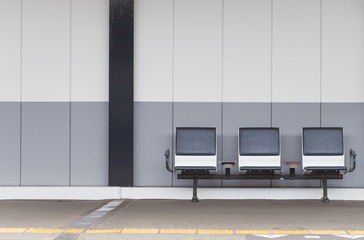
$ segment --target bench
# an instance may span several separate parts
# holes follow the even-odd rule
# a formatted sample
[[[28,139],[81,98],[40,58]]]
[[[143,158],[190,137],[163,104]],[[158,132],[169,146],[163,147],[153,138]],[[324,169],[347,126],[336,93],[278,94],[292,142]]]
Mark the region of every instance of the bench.
[[[340,175],[354,171],[356,162],[352,159],[355,159],[356,155],[355,151],[350,150],[351,162],[349,170],[345,164],[345,156],[343,134],[343,128],[336,127],[338,128],[302,128],[302,166],[304,174],[322,175],[322,183],[324,191],[324,195],[321,200],[324,202],[329,202],[329,199],[327,195],[327,175]]]
[[[180,127],[176,129],[176,138],[174,160],[174,166],[170,168],[170,152],[168,148],[165,153],[166,169],[171,172],[181,171],[177,176],[178,179],[193,179],[193,195],[192,202],[198,202],[197,189],[198,179],[281,179],[279,180],[312,179],[321,180],[323,188],[323,196],[321,201],[326,202],[330,202],[327,193],[327,179],[342,179],[344,174],[354,171],[356,166],[356,154],[354,150],[350,150],[350,167],[346,168],[343,134],[343,128],[302,128],[302,161],[290,161],[286,162],[290,169],[289,174],[282,174],[280,135],[279,128],[239,128],[238,133],[238,166],[239,174],[231,175],[229,170],[235,165],[236,161],[221,161],[220,164],[225,168],[225,174],[217,174],[217,141],[216,128]],[[295,171],[296,167],[301,164],[304,174],[296,176]]]

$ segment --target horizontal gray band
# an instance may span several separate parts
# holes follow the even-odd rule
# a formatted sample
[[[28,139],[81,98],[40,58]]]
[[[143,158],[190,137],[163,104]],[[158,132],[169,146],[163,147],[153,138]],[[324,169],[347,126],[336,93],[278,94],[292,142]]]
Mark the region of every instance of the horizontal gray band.
[[[283,163],[289,161],[301,161],[302,151],[301,135],[302,127],[343,127],[346,159],[348,165],[348,153],[351,148],[357,151],[359,158],[360,152],[364,152],[364,103],[221,103],[210,103],[192,102],[188,103],[170,102],[134,102],[135,115],[134,130],[134,181],[137,186],[191,186],[193,182],[186,180],[178,180],[175,174],[168,173],[162,163],[164,151],[168,148],[172,150],[170,155],[174,157],[175,131],[176,127],[216,127],[217,133],[217,162],[238,160],[238,129],[242,127],[276,127],[280,129],[281,143],[281,157],[283,174],[289,174],[289,166]],[[205,186],[244,186],[253,187],[257,186],[274,187],[320,187],[320,180],[312,180],[281,181],[259,180],[201,180],[198,185]],[[353,173],[345,175],[343,180],[337,181],[329,181],[329,187],[364,187],[364,183],[360,177],[364,170],[364,166],[358,166]],[[236,164],[231,170],[231,174],[238,174],[238,167]],[[217,173],[224,174],[224,168],[218,164]],[[296,170],[296,174],[304,174],[300,164]]]

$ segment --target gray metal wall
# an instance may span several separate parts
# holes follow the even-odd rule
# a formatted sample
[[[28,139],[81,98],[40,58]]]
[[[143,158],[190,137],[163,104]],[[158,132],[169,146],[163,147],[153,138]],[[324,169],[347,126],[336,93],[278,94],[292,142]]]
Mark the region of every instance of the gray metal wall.
[[[355,149],[358,155],[358,164],[355,172],[345,175],[343,180],[335,180],[329,181],[329,187],[364,187],[364,166],[361,162],[361,157],[364,152],[364,103],[240,103],[178,103],[138,102],[135,105],[135,139],[134,180],[136,186],[192,186],[192,180],[178,180],[175,175],[166,171],[164,164],[164,151],[168,148],[172,150],[176,127],[188,126],[216,127],[218,135],[218,161],[225,160],[238,160],[238,127],[279,127],[281,132],[282,164],[284,173],[288,174],[289,170],[284,161],[301,161],[301,127],[344,127],[344,136],[346,161],[349,165],[349,149]],[[320,180],[296,180],[292,181],[268,180],[227,180],[221,181],[215,180],[207,181],[201,181],[201,186],[236,186],[257,187],[261,186],[270,187],[320,187]],[[237,166],[231,172],[237,174]],[[297,174],[301,174],[302,170],[298,167]],[[218,171],[222,171],[220,165]]]
[[[135,89],[134,93],[135,111],[135,162],[134,178],[136,186],[183,186],[192,185],[190,180],[177,180],[176,176],[164,171],[164,149],[173,147],[174,128],[184,126],[216,126],[218,134],[218,160],[237,160],[237,137],[239,127],[270,126],[281,128],[282,141],[282,161],[301,161],[301,149],[300,136],[302,127],[317,126],[339,126],[344,128],[346,153],[352,148],[358,152],[358,166],[355,172],[344,177],[344,181],[330,181],[329,186],[364,187],[363,167],[359,159],[364,150],[364,90],[364,32],[362,24],[364,20],[364,1],[360,0],[156,0],[135,0]],[[202,186],[228,186],[319,187],[320,181],[289,181],[246,180],[242,181],[201,181]],[[283,163],[285,174],[289,169]]]
[[[274,126],[282,128],[282,161],[300,160],[300,128],[307,126],[344,126],[346,153],[350,147],[356,149],[359,157],[358,169],[341,181],[330,181],[329,186],[364,187],[363,170],[360,157],[364,150],[364,94],[363,90],[364,32],[362,27],[364,0],[169,0],[135,0],[135,78],[134,181],[136,186],[186,186],[192,184],[187,180],[178,180],[164,169],[164,150],[173,146],[174,128],[181,126],[217,126],[219,160],[233,160],[237,158],[237,128],[247,126]],[[57,1],[39,0],[0,0],[0,146],[0,185],[108,185],[108,0],[61,0]],[[318,181],[263,181],[201,181],[202,186],[320,186]]]
[[[108,0],[59,0],[55,1],[41,0],[0,0],[0,77],[0,164],[0,185],[26,186],[30,185],[69,186],[94,185],[103,186],[108,185],[108,34]]]
[[[0,103],[1,114],[0,121],[1,130],[0,139],[1,164],[0,185],[22,185],[77,186],[103,186],[108,185],[108,103],[65,103],[28,102],[24,103]]]

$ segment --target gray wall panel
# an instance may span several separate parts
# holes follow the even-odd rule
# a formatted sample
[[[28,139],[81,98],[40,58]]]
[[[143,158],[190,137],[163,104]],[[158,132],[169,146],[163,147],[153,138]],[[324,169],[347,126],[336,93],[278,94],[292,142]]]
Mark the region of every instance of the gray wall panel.
[[[12,102],[1,102],[0,105],[0,166],[1,164],[0,173],[0,185],[20,185],[20,103]]]
[[[164,152],[168,147],[172,151],[172,103],[152,102],[135,102],[134,105],[134,186],[172,186],[172,174],[167,171],[165,167]]]
[[[74,186],[80,185],[91,186],[108,186],[108,102],[72,102],[71,105],[71,185]]]
[[[69,110],[69,103],[59,102],[55,103],[33,102],[26,102],[22,104],[22,148],[21,153],[22,157],[21,162],[21,185],[69,185],[69,146],[70,142]]]
[[[217,155],[218,161],[221,161],[222,146],[221,141],[222,131],[221,127],[221,123],[222,103],[211,103],[203,102],[205,103],[195,102],[175,102],[174,105],[174,117],[173,136],[175,136],[175,131],[176,127],[216,127],[217,135]],[[222,182],[221,180],[199,180],[198,186],[221,186]],[[173,182],[173,186],[192,186],[192,180],[177,180],[177,174],[174,174]],[[218,173],[221,173],[221,167],[222,166],[218,165]]]
[[[302,127],[320,127],[320,103],[273,103],[272,118],[273,127],[279,127],[281,134],[281,153],[283,173],[288,174],[289,170],[288,166],[284,164],[287,161],[302,161],[301,150],[301,131]],[[321,183],[317,180],[297,180],[293,181],[273,181],[273,187],[286,187],[291,186],[304,187],[319,187]],[[300,164],[296,170],[296,174],[302,174],[302,167]]]
[[[223,160],[227,161],[231,160],[238,161],[238,127],[271,127],[271,103],[224,103],[223,108]],[[271,186],[271,180],[223,180],[223,186]],[[238,174],[238,164],[231,169],[231,174]]]
[[[364,149],[364,103],[322,103],[322,127],[343,127],[344,130],[345,152],[346,163],[349,167],[349,152],[351,148],[355,150],[358,156],[358,162],[356,170],[352,173],[344,175],[344,179],[336,181],[328,181],[328,187],[364,187],[364,165],[361,160],[363,159]]]

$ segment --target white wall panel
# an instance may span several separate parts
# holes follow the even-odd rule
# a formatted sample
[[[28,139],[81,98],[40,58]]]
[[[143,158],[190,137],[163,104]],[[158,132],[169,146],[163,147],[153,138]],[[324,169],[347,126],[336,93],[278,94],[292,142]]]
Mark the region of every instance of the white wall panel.
[[[21,0],[0,0],[0,101],[20,101],[21,72]]]
[[[271,0],[224,0],[224,32],[223,40],[224,44],[223,71],[223,100],[226,102],[271,102]]]
[[[72,40],[71,45],[71,101],[109,101],[108,88],[108,78],[109,26],[109,1],[105,0],[72,0],[71,33]]]
[[[23,50],[22,73],[22,97],[23,101],[70,101],[70,0],[23,0],[23,17],[22,21],[23,31],[22,52]]]
[[[273,102],[320,102],[320,0],[274,0],[273,9],[273,90]]]
[[[222,8],[222,0],[175,0],[174,49],[174,100],[182,102],[218,102],[222,101]]]
[[[322,66],[322,102],[364,102],[364,0],[323,0],[323,12],[322,16],[323,20],[323,46],[322,50],[323,55]]]
[[[134,101],[152,101],[171,102],[173,90],[172,86],[173,74],[173,0],[135,0],[134,51]]]

